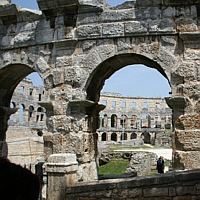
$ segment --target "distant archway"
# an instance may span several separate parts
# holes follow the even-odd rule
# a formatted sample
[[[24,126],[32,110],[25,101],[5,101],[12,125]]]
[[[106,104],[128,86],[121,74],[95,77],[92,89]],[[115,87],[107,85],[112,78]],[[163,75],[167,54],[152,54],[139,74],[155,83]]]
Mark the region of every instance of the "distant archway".
[[[131,135],[131,139],[137,139],[137,134],[136,133],[132,133]]]
[[[107,141],[107,134],[104,132],[101,137],[101,141]]]
[[[112,133],[111,136],[111,140],[113,141],[117,141],[117,134],[116,133]]]
[[[144,143],[150,144],[150,139],[151,137],[149,133],[145,131],[145,133],[144,131],[141,135],[142,140],[143,138]]]

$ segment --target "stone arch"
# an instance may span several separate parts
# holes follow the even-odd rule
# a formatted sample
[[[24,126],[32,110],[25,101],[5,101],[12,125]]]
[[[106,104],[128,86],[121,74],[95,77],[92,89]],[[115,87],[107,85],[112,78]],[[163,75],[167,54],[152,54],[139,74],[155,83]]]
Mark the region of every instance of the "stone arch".
[[[141,134],[141,138],[143,139],[144,143],[150,144],[151,139],[151,135],[147,132],[146,131]]]
[[[120,119],[120,123],[121,127],[126,128],[127,126],[127,119],[128,119],[127,115],[123,114],[122,114]]]
[[[27,75],[33,72],[34,72],[34,70],[28,66],[23,64],[19,64],[15,65],[9,65],[1,69],[0,70],[0,78],[1,76],[0,83],[1,87],[0,90],[0,106],[9,107],[10,105],[10,101],[12,97],[12,95],[16,87],[20,81],[24,79]],[[15,72],[17,71],[18,73]]]
[[[151,116],[147,113],[143,114],[142,113],[141,120],[141,128],[151,128]]]
[[[103,133],[102,133],[101,137],[101,141],[107,141],[107,133],[105,132]]]
[[[111,117],[111,127],[117,127],[117,115],[116,114],[112,114]]]
[[[30,105],[32,106],[29,106],[28,111],[29,109],[28,113],[29,111],[28,116],[28,121],[31,121],[33,118],[34,106]]]
[[[137,139],[137,134],[136,133],[132,133],[130,139]]]
[[[163,64],[164,67],[161,67],[161,65],[154,61],[154,60],[142,55],[134,53],[122,53],[109,58],[101,63],[96,67],[94,69],[90,75],[86,83],[85,88],[85,89],[87,93],[87,99],[96,102],[100,101],[99,100],[100,92],[103,87],[105,80],[107,79],[113,74],[120,69],[128,65],[141,64],[142,64],[148,67],[158,70],[168,81],[170,85],[169,79],[170,80],[167,74],[165,69],[169,68]]]
[[[111,140],[113,141],[117,141],[117,134],[116,133],[112,133],[111,136]]]

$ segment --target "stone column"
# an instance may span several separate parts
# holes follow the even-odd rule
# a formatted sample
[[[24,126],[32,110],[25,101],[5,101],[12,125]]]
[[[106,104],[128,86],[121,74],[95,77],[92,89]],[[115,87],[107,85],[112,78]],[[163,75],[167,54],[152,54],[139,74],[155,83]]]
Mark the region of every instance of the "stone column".
[[[111,141],[111,136],[112,132],[107,132],[107,141]]]
[[[109,116],[107,116],[107,127],[110,128],[111,126],[111,117]]]
[[[46,169],[48,180],[47,199],[50,200],[64,200],[65,198],[65,187],[73,185],[77,182],[76,179],[76,173],[78,169],[78,163],[76,160],[76,155],[74,154],[54,154],[49,157],[47,164],[46,162]]]
[[[127,133],[127,140],[131,140],[131,133]]]
[[[8,126],[8,122],[10,115],[14,114],[17,110],[16,108],[12,108],[4,107],[0,106],[0,156],[7,156],[7,144],[5,140],[6,138],[6,133]]]
[[[173,161],[172,165],[173,169],[192,169],[199,168],[200,162],[200,151],[199,146],[200,140],[199,117],[200,105],[197,101],[197,104],[192,105],[189,100],[185,97],[176,97],[172,98],[168,97],[170,98],[166,98],[166,101],[169,106],[173,109],[173,119],[172,121],[175,128],[175,130],[173,134]],[[196,108],[193,108],[194,105],[196,105]]]

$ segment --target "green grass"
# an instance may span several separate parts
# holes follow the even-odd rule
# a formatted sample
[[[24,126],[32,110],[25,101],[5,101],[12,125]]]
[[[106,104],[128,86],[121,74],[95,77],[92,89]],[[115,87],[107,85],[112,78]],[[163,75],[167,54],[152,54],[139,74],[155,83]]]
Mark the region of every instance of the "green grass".
[[[117,175],[121,174],[125,174],[124,173],[129,163],[129,160],[127,159],[120,159],[116,160],[113,160],[110,162],[106,164],[99,167],[99,176],[113,174]]]

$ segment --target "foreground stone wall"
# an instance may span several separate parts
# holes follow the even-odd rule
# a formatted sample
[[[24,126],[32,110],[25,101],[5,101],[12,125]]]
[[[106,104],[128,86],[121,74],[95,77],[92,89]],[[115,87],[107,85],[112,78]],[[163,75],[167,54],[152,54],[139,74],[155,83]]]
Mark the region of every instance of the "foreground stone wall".
[[[200,191],[199,193],[200,185],[200,170],[191,170],[193,171],[179,172],[175,172],[167,174],[158,175],[142,177],[137,177],[125,179],[107,180],[89,183],[81,184],[69,187],[66,188],[66,193],[65,200],[77,199],[78,200],[89,200],[112,199],[119,200],[124,199],[147,200],[184,200],[196,200],[200,198]]]

